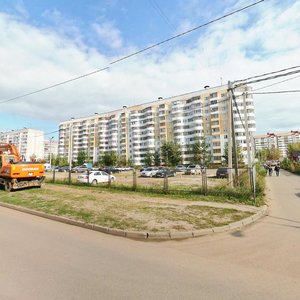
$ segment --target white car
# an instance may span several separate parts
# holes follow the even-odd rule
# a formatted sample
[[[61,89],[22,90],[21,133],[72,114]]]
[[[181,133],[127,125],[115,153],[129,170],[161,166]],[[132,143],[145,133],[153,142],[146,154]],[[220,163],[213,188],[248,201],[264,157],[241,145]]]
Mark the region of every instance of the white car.
[[[199,165],[189,165],[186,170],[185,173],[187,175],[192,175],[201,174],[201,166]]]
[[[149,168],[145,168],[140,174],[141,177],[152,177],[157,173],[158,169],[157,168],[147,167]]]
[[[85,172],[82,174],[78,176],[77,181],[83,183],[89,183],[94,184],[106,182],[109,182],[109,179],[112,183],[113,182],[116,180],[116,177],[107,173],[103,171],[91,171],[89,172]]]

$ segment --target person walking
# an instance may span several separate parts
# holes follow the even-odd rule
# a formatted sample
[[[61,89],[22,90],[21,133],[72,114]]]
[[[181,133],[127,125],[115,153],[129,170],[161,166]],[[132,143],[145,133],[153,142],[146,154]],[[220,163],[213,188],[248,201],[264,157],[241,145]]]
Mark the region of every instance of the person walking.
[[[275,170],[277,176],[279,176],[280,166],[279,165],[275,165],[274,171]]]
[[[268,168],[269,174],[269,176],[272,176],[273,170],[272,166],[270,164]]]

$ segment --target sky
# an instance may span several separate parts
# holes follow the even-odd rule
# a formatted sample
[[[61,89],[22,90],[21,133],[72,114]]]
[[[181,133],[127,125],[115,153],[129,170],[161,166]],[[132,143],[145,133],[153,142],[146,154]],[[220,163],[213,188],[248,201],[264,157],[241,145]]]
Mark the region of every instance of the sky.
[[[42,0],[0,0],[0,131],[18,130],[24,127],[42,130],[46,133],[46,138],[56,137],[60,122],[75,118],[106,112],[128,106],[154,101],[159,97],[169,97],[202,89],[207,85],[212,87],[252,76],[300,65],[300,0],[267,0],[246,10],[147,51],[111,65],[110,63],[118,59],[255,2],[255,0],[115,0]],[[255,110],[258,134],[270,132],[280,133],[292,130],[300,130],[300,92],[286,94],[254,95]],[[259,91],[275,91],[299,89],[300,83],[300,74],[254,84],[253,90],[288,79],[289,80]],[[30,93],[109,66],[109,68],[97,73],[63,85],[11,101],[6,100]]]

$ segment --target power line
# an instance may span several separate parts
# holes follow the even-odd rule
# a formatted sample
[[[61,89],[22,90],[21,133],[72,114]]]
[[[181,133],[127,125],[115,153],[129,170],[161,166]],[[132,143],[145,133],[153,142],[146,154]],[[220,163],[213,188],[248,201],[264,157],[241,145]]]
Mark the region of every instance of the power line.
[[[249,81],[247,80],[258,78],[260,77],[274,74],[287,71],[293,69],[300,68],[300,65],[296,66],[295,66],[279,70],[270,72],[269,73],[265,73],[260,75],[256,75],[251,77],[240,80],[234,81],[236,82]]]
[[[280,81],[269,85],[263,86],[259,88],[252,90],[252,92],[256,91],[269,87],[277,85],[288,81],[292,80],[296,78],[299,78],[300,76],[300,75],[296,75],[298,76],[295,76],[291,78]]]
[[[159,13],[159,15],[163,17],[163,18],[169,26],[171,26],[173,30],[176,30],[175,26],[172,23],[168,17],[161,8],[158,3],[154,0],[148,0],[151,5],[154,9],[155,10]]]
[[[254,3],[226,14],[222,16],[210,21],[195,27],[191,29],[181,33],[157,43],[138,51],[126,56],[125,56],[110,63],[111,65],[131,57],[146,51],[175,39],[190,33],[206,26],[210,25],[235,14],[242,11],[254,6],[260,3],[265,1],[266,0],[261,0]]]
[[[85,74],[59,83],[46,87],[32,92],[18,96],[5,100],[1,101],[0,104],[8,102],[22,98],[35,94],[39,93],[46,90],[63,85],[70,82],[78,80],[83,78],[103,71],[109,69],[109,67],[104,67],[106,68],[99,69],[92,72],[88,73]]]
[[[259,92],[249,92],[252,94],[276,94],[291,93],[299,93],[300,91],[300,90],[285,90],[281,91],[275,91]]]
[[[273,75],[275,76],[271,76],[264,78],[258,79],[245,82],[237,84],[234,82],[235,85],[234,88],[246,85],[253,83],[261,82],[263,81],[272,80],[278,78],[287,76],[295,74],[300,73],[300,68],[299,70],[287,72],[288,73]],[[259,75],[261,76],[257,76],[255,77],[260,77],[264,75]],[[273,73],[280,72],[278,71],[277,71]],[[236,82],[240,82],[240,79],[239,81]]]
[[[222,16],[200,25],[162,41],[147,47],[130,54],[122,57],[109,63],[111,65],[115,64],[149,50],[168,42],[180,37],[188,34],[204,27],[210,25],[228,17],[257,5],[265,1],[266,0],[260,0],[241,8],[233,11]],[[50,89],[81,79],[109,69],[109,66],[84,74],[61,82],[56,84],[51,85],[47,87],[31,92],[11,98],[4,100],[0,101],[0,104],[12,101],[26,97]]]

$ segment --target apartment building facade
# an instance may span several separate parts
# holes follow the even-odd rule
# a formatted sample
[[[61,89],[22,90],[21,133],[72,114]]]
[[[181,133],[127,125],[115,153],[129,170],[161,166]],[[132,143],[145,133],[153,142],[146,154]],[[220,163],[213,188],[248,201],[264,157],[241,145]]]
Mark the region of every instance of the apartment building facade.
[[[273,147],[280,150],[280,156],[283,158],[287,157],[288,151],[288,145],[292,143],[295,143],[300,142],[300,131],[295,131],[291,130],[290,132],[284,133],[269,133],[262,135],[258,135],[254,136],[255,144],[255,150],[258,151],[264,149],[270,149]]]
[[[37,130],[29,128],[24,128],[19,130],[13,130],[6,132],[0,132],[0,142],[11,143],[15,145],[18,149],[21,155],[26,161],[30,161],[32,159],[44,159],[44,132],[40,130]]]
[[[106,151],[114,151],[128,160],[129,159],[136,165],[142,165],[145,154],[149,151],[153,153],[161,147],[164,142],[174,141],[181,146],[183,163],[188,164],[191,160],[190,147],[200,138],[205,137],[210,147],[213,163],[221,165],[225,145],[228,139],[228,104],[227,85],[223,85],[164,99],[160,98],[155,101],[130,107],[125,106],[121,109],[110,112],[62,122],[59,127],[59,137],[58,154],[76,162],[79,151],[86,151],[89,160],[96,162]],[[242,94],[248,87],[235,90],[237,108],[233,107],[233,113],[235,132],[237,142],[241,147],[246,162],[246,138],[244,124],[247,117],[250,136],[256,131],[255,123],[254,106],[252,96],[247,94],[245,112]]]
[[[44,159],[46,162],[50,162],[50,154],[52,158],[58,155],[58,141],[52,138],[48,140],[45,140],[44,143]]]

